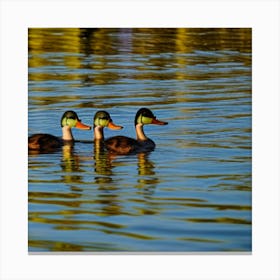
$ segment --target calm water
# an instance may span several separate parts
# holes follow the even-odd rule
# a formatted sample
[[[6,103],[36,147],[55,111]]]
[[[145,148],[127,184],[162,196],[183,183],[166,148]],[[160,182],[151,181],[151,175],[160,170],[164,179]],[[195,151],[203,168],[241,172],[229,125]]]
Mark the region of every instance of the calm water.
[[[170,122],[167,126],[145,126],[145,133],[157,143],[156,149],[152,153],[124,156],[112,156],[94,149],[93,143],[77,142],[72,150],[66,147],[61,151],[49,154],[29,155],[29,183],[28,187],[29,209],[29,252],[68,251],[191,252],[252,251],[251,203],[251,30],[247,29],[29,29],[29,135],[40,132],[61,136],[60,118],[65,110],[75,110],[84,123],[92,125],[93,116],[97,110],[108,110],[116,124],[125,126],[122,131],[105,130],[105,138],[119,134],[134,137],[134,115],[140,107],[149,107],[160,120]],[[72,129],[76,140],[92,140],[94,132]]]

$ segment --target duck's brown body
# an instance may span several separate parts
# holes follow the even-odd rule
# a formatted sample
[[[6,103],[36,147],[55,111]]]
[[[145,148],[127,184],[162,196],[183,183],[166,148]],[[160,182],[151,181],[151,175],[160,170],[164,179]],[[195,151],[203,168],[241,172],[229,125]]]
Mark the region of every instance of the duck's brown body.
[[[63,145],[63,140],[57,137],[50,134],[37,134],[30,136],[28,139],[28,146],[29,150],[34,150],[43,152],[52,151],[53,151],[59,148]]]
[[[108,150],[114,153],[125,155],[126,154],[130,154],[134,153],[150,151],[154,150],[155,146],[156,146],[154,142],[150,139],[142,140],[137,140],[129,137],[121,136],[116,136],[105,140],[105,145]]]

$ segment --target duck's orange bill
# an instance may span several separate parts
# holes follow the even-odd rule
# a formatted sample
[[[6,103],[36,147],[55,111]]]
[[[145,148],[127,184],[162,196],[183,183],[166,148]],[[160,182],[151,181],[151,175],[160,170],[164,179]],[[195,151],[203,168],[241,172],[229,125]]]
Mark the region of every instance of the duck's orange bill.
[[[82,121],[77,121],[76,126],[75,127],[79,129],[86,130],[90,130],[91,128],[91,126],[86,125],[81,122]]]
[[[108,129],[109,128],[113,130],[119,130],[123,128],[122,126],[117,125],[110,121],[108,125]]]
[[[167,125],[168,123],[169,122],[164,122],[156,119],[155,117],[152,121],[152,124],[159,125]]]

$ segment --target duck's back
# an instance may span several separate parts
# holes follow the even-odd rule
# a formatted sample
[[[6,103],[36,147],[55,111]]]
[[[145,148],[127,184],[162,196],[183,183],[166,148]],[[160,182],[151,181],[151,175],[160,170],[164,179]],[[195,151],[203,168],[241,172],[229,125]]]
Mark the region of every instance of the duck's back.
[[[107,149],[111,152],[118,154],[124,154],[122,155],[140,152],[150,151],[154,149],[155,147],[155,143],[150,139],[148,139],[144,141],[139,141],[135,139],[129,137],[121,136],[115,136],[105,140],[105,145]]]
[[[138,146],[138,142],[134,139],[129,137],[121,136],[114,136],[105,140],[105,145],[108,151],[113,152],[119,154],[128,154],[134,152],[135,150]]]
[[[57,137],[50,134],[34,134],[28,138],[28,149],[30,150],[45,151],[57,149],[57,148],[61,147],[63,143],[61,139]]]

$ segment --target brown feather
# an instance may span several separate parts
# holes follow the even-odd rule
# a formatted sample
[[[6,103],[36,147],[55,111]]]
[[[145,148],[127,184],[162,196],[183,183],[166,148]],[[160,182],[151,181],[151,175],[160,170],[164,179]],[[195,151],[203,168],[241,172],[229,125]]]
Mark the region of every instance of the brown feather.
[[[118,154],[124,155],[134,153],[149,151],[153,150],[155,147],[155,143],[150,139],[148,139],[144,141],[139,141],[129,137],[121,136],[115,136],[105,140],[105,145],[107,149],[111,152]]]
[[[59,148],[63,145],[63,141],[59,138],[55,136],[48,134],[35,134],[29,137],[28,138],[28,149],[30,150],[45,151],[51,151],[55,150]]]

